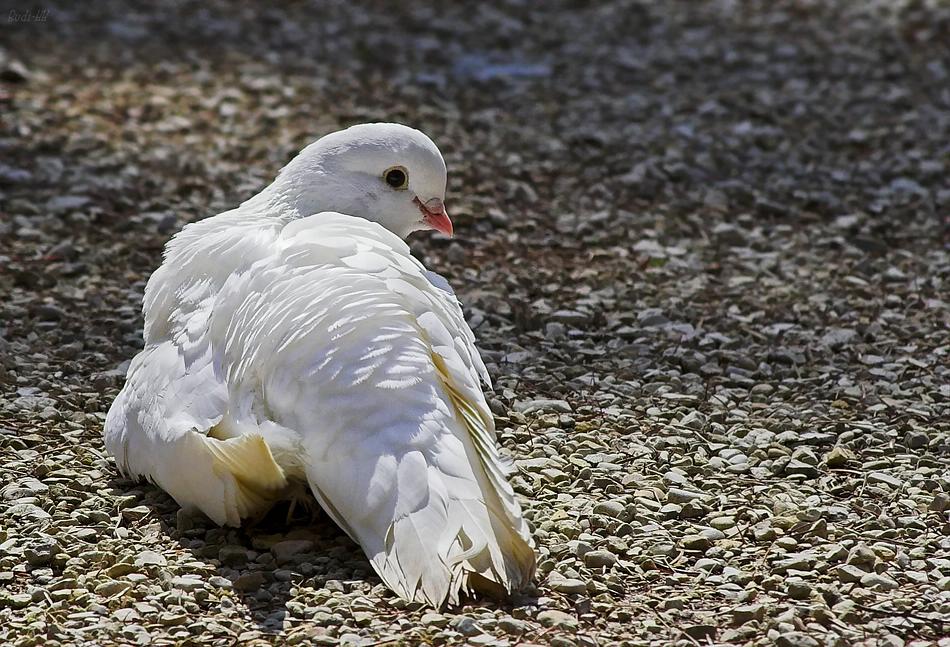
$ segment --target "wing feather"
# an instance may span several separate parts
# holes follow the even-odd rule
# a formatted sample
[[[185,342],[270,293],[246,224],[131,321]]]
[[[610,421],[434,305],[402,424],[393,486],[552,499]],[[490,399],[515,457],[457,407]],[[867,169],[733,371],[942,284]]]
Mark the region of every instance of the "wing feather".
[[[400,596],[437,605],[457,602],[461,593],[487,584],[509,590],[523,586],[534,574],[533,544],[496,443],[493,418],[479,384],[489,379],[458,301],[445,280],[427,271],[410,253],[406,243],[378,225],[340,214],[322,213],[278,227],[233,224],[231,233],[216,227],[206,231],[209,246],[224,256],[211,262],[196,230],[186,228],[149,284],[146,297],[147,346],[133,364],[126,387],[111,409],[106,427],[107,446],[128,472],[155,480],[183,505],[200,509],[220,523],[232,523],[267,506],[296,479],[305,479],[323,508],[363,548],[380,577]]]

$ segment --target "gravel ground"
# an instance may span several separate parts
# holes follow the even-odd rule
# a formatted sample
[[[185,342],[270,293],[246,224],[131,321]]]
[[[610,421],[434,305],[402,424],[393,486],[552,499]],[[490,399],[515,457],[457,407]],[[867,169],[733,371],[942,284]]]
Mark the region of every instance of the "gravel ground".
[[[0,643],[14,645],[119,644],[184,645],[285,644],[660,645],[948,645],[950,632],[950,252],[946,217],[950,212],[950,7],[940,2],[631,2],[458,4],[440,11],[417,3],[289,4],[279,12],[220,2],[46,4],[45,21],[3,11],[0,42]],[[361,553],[326,517],[287,519],[283,508],[253,527],[225,530],[186,516],[158,489],[120,479],[100,440],[101,422],[140,343],[142,290],[167,238],[184,223],[222,210],[255,193],[303,144],[342,125],[377,119],[402,120],[429,132],[447,155],[457,239],[418,235],[414,251],[455,284],[497,382],[492,407],[537,539],[540,562],[536,587],[505,602],[480,599],[440,612],[401,602],[384,589]]]

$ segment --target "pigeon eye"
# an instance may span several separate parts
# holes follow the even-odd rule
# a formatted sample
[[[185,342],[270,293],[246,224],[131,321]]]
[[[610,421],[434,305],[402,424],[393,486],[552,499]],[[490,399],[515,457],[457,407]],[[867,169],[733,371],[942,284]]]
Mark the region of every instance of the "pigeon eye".
[[[389,186],[397,190],[406,190],[408,187],[408,174],[406,168],[399,166],[388,168],[383,174],[383,179]]]

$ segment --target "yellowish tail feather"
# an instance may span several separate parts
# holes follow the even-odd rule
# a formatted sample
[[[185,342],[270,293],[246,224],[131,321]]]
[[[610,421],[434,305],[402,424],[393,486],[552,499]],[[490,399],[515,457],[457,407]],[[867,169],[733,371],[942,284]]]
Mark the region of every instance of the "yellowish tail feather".
[[[220,440],[211,436],[204,437],[204,446],[212,458],[212,466],[216,474],[223,479],[233,478],[235,484],[234,501],[240,519],[265,511],[288,485],[288,480],[282,468],[275,460],[264,438],[257,434],[247,434],[225,440]],[[228,521],[232,522],[230,514]]]
[[[491,487],[490,491],[485,492],[488,515],[492,518],[501,555],[492,555],[492,565],[483,572],[463,572],[462,586],[474,588],[487,592],[493,590],[489,583],[494,582],[508,590],[520,588],[534,575],[536,557],[533,548],[533,542],[507,479],[507,475],[496,448],[491,415],[474,404],[455,386],[444,359],[433,351],[431,355],[439,378],[469,435]],[[470,556],[464,552],[457,556],[457,563],[461,562],[470,568],[475,565],[468,561]],[[507,573],[503,575],[501,561],[507,566]]]

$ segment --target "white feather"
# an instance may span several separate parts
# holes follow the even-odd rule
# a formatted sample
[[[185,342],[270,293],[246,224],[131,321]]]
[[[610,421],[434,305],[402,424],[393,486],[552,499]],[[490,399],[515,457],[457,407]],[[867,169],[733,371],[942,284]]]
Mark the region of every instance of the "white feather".
[[[533,575],[535,559],[531,539],[496,446],[493,421],[478,381],[489,379],[451,287],[412,258],[404,241],[375,223],[334,212],[301,218],[291,212],[273,215],[273,206],[253,201],[234,211],[187,227],[169,244],[165,262],[149,282],[145,298],[146,346],[130,366],[127,383],[110,410],[104,430],[106,445],[124,472],[156,482],[185,507],[200,509],[218,523],[236,524],[283,496],[294,479],[306,480],[325,510],[364,550],[381,578],[402,597],[437,605],[458,600],[459,593],[487,580],[509,590],[522,586]]]

